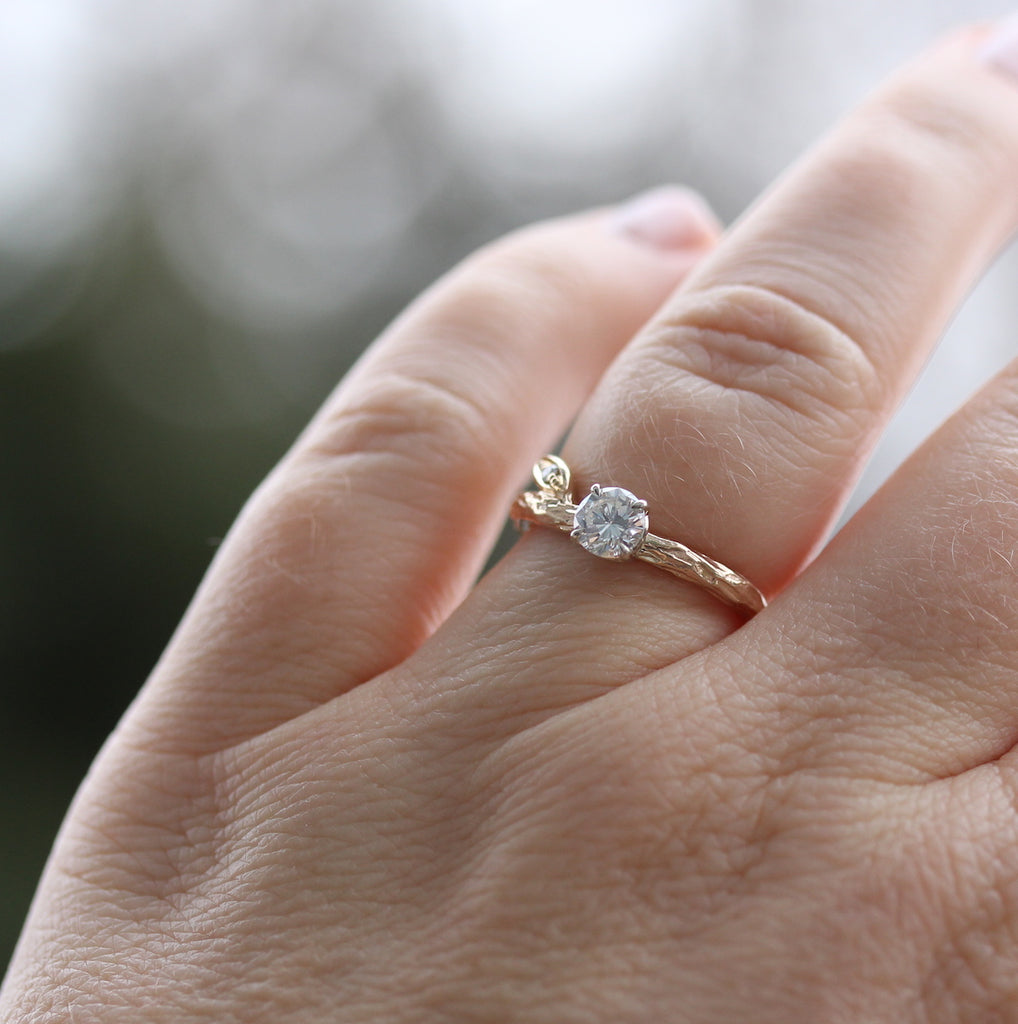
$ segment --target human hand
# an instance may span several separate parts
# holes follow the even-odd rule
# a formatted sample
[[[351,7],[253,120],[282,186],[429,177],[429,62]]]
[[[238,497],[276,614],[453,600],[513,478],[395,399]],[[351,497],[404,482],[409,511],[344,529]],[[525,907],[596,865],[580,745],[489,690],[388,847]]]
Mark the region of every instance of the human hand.
[[[361,362],[244,510],[168,650],[86,780],[58,840],[0,1001],[4,1021],[405,1021],[934,1022],[1018,1020],[1018,633],[1013,553],[1018,535],[1018,366],[1007,371],[950,420],[809,566],[873,442],[966,288],[1018,223],[1018,82],[977,59],[982,31],[959,32],[901,73],[792,170],[700,265],[605,372],[608,362],[713,242],[710,224],[671,192],[630,212],[628,235],[610,214],[592,214],[529,230],[472,258],[411,308]],[[552,443],[580,409],[564,453],[581,483],[621,484],[648,500],[653,530],[732,565],[776,599],[749,623],[705,592],[641,564],[598,561],[553,531],[535,530],[475,588],[470,587],[528,465]]]

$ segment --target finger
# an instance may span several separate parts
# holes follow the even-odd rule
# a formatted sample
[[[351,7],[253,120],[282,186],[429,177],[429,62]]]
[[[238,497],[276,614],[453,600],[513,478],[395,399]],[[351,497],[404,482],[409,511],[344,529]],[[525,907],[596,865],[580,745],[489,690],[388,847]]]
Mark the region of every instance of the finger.
[[[258,731],[346,690],[406,657],[445,617],[477,573],[503,522],[505,506],[536,451],[554,444],[610,360],[714,240],[717,225],[698,197],[682,189],[666,189],[640,198],[625,211],[587,214],[524,230],[470,258],[416,302],[366,355],[243,511],[158,672],[149,696],[170,733],[178,711],[186,717],[191,741],[200,744],[207,731],[220,743]]]
[[[852,757],[891,782],[947,777],[1002,758],[1018,741],[1018,363],[1014,363],[939,430],[850,522],[820,559],[788,591],[769,623],[761,622],[753,637],[732,637],[731,652],[743,667],[752,660],[750,645],[773,643],[783,670],[774,674],[774,701],[782,706],[786,729],[798,734],[797,744],[818,762]]]
[[[815,552],[881,429],[961,296],[1016,225],[1018,200],[1013,184],[1018,158],[1018,88],[977,60],[980,32],[964,32],[943,43],[895,77],[794,168],[726,238],[611,368],[577,422],[564,452],[579,481],[578,495],[592,482],[624,486],[649,502],[652,532],[681,541],[734,568],[772,594]],[[596,561],[555,532],[519,546],[493,584],[455,620],[456,636],[495,636],[499,643],[487,649],[489,683],[462,695],[462,708],[490,706],[492,690],[511,687],[522,720],[592,695],[712,643],[736,627],[737,618],[698,589],[641,564]],[[456,667],[441,660],[454,641],[433,648],[434,663],[411,666],[418,677],[450,678]],[[550,686],[547,665],[562,663],[563,685]],[[511,714],[496,727],[515,729]]]
[[[681,540],[739,570],[769,593],[778,590],[818,548],[876,438],[973,280],[1012,232],[1018,219],[1018,88],[976,59],[981,34],[967,31],[953,37],[906,68],[834,131],[766,196],[663,309],[606,377],[576,425],[566,451],[583,483],[613,481],[650,500],[656,531]]]

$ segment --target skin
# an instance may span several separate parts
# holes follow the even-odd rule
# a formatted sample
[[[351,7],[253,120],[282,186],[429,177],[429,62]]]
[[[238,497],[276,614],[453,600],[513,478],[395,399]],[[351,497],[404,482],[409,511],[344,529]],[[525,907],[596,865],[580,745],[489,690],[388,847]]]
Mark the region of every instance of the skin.
[[[976,59],[982,30],[957,32],[898,74],[788,172],[722,240],[681,192],[660,199],[689,229],[642,240],[605,210],[530,228],[473,256],[414,304],[371,349],[245,508],[166,653],[87,777],[61,832],[1,996],[0,1019],[12,1022],[617,1022],[879,1023],[1018,1022],[1018,585],[1013,568],[1018,531],[1018,365],[1006,370],[941,429],[828,546],[823,542],[861,463],[965,291],[1018,224],[1018,83]],[[593,482],[621,484],[648,500],[654,533],[677,538],[747,574],[773,601],[752,621],[647,565],[598,561],[552,530],[534,530],[478,585],[473,581],[527,467],[577,417],[564,450],[580,494]]]

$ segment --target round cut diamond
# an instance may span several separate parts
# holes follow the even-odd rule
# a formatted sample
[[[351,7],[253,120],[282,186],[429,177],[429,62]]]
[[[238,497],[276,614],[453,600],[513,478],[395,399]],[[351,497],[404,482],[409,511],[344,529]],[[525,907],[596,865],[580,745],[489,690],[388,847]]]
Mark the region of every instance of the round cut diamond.
[[[572,536],[588,551],[600,557],[617,560],[629,558],[642,543],[648,531],[648,517],[645,503],[627,490],[617,487],[599,487],[595,485],[575,510]]]

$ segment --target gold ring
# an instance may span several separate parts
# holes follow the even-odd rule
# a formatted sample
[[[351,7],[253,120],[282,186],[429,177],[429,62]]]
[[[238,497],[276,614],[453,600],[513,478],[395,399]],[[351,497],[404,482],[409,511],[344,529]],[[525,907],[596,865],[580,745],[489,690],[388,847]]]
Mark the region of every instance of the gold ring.
[[[548,454],[533,466],[533,476],[539,490],[522,491],[512,506],[510,517],[522,525],[533,523],[555,527],[569,534],[583,548],[596,556],[616,561],[635,558],[653,565],[679,578],[703,587],[722,600],[752,614],[766,607],[765,597],[749,580],[730,568],[678,542],[650,534],[646,503],[624,488],[594,485],[578,505],[573,500],[570,469],[561,458]]]

